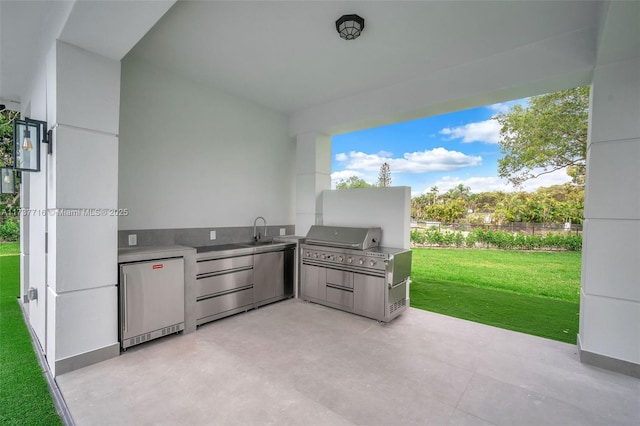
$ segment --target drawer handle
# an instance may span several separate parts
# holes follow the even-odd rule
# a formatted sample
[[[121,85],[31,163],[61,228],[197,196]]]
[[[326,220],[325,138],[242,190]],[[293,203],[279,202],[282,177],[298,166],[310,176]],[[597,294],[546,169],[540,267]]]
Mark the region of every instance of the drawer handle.
[[[222,275],[238,272],[252,270],[254,266],[245,266],[247,267],[242,267],[231,269],[227,269],[222,271],[218,271],[200,274],[197,275],[197,279],[201,279],[206,278]]]
[[[328,284],[326,284],[326,287],[343,291],[353,293],[354,290],[351,288],[342,287],[334,285]]]
[[[128,329],[128,321],[127,310],[128,306],[127,301],[127,276],[125,273],[123,276],[123,303],[124,307],[123,311],[124,323],[124,332],[127,333]]]

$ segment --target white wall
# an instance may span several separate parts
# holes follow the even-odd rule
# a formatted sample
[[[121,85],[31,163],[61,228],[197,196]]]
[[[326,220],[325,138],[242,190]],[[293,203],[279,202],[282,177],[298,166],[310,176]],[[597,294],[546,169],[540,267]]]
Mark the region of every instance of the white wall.
[[[302,236],[306,235],[311,226],[322,223],[322,191],[331,188],[331,139],[328,135],[311,132],[296,136],[296,213],[295,224],[296,234]]]
[[[590,114],[590,134],[588,148],[582,274],[581,306],[579,342],[582,351],[640,365],[640,107],[640,57],[635,59],[599,66],[594,73]]]
[[[22,254],[21,265],[21,271],[24,275],[21,289],[24,295],[29,288],[36,288],[39,298],[28,303],[25,308],[29,316],[29,322],[39,340],[41,346],[45,347],[47,343],[46,334],[46,311],[47,303],[46,292],[46,266],[47,258],[45,246],[45,234],[47,230],[47,217],[41,214],[46,208],[46,172],[48,166],[46,145],[40,147],[41,173],[24,172],[21,187],[21,207],[27,209],[31,213],[21,219],[21,250]],[[22,100],[22,116],[43,121],[50,121],[47,105],[47,74],[50,70],[50,64],[42,62],[35,72],[29,91]]]
[[[295,144],[288,135],[288,121],[285,115],[212,87],[205,87],[126,57],[122,63],[121,109],[120,113],[119,208],[129,210],[129,216],[119,217],[119,229],[157,229],[224,226],[251,226],[256,216],[264,216],[269,224],[294,224]]]
[[[358,227],[378,227],[382,228],[381,246],[410,249],[410,187],[389,187],[387,188],[366,188],[343,190],[326,190],[322,192],[323,210],[323,225],[328,225]]]

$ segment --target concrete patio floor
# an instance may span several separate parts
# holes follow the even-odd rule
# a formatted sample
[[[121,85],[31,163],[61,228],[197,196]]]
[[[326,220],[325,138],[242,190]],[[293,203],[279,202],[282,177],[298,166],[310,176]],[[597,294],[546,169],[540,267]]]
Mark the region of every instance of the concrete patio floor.
[[[379,324],[373,320],[293,299],[204,325],[193,334],[171,336],[131,348],[119,357],[59,376],[57,381],[76,425],[253,425],[411,425],[640,425],[640,380],[579,363],[575,346],[410,308],[390,324]]]

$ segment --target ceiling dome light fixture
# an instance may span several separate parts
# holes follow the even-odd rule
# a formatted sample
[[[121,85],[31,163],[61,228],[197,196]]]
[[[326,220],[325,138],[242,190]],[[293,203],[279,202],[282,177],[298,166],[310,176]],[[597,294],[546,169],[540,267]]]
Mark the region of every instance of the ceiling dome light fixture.
[[[346,40],[353,40],[359,37],[365,25],[363,18],[355,14],[348,15],[344,15],[336,21],[336,29],[340,35],[340,37]]]

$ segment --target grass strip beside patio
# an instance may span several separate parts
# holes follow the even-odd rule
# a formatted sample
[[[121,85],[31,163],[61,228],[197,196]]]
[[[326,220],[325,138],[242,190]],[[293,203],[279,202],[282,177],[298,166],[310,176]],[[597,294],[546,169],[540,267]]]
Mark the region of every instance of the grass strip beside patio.
[[[4,243],[0,242],[0,256],[7,256],[19,255],[20,253],[20,243]]]
[[[0,425],[61,425],[62,423],[56,410],[41,368],[37,360],[29,332],[25,324],[17,298],[19,294],[19,255],[5,255],[0,257],[0,419]],[[3,246],[1,252],[9,248]]]
[[[515,331],[575,344],[579,323],[580,253],[536,253],[488,250],[442,249],[414,249],[412,267],[411,306],[417,308]]]

